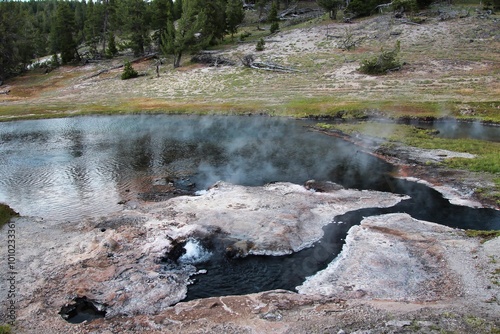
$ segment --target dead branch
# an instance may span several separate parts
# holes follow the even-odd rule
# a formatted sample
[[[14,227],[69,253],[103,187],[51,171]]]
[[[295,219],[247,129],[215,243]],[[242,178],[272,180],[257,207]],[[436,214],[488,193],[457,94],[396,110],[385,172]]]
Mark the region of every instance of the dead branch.
[[[231,60],[219,55],[217,55],[213,52],[200,52],[192,57],[191,60],[194,63],[198,63],[205,64],[209,66],[212,66],[217,67],[223,65],[233,66],[235,65],[234,61]]]
[[[297,72],[303,72],[292,67],[288,67],[273,63],[269,62],[255,62],[255,61],[249,66],[252,68],[262,70],[280,72],[290,73]]]
[[[290,73],[295,72],[303,72],[292,67],[288,67],[271,62],[256,62],[254,57],[252,54],[248,54],[240,58],[240,60],[245,67],[262,70],[280,72]]]
[[[246,67],[251,67],[255,59],[253,55],[252,54],[248,54],[240,58],[240,60],[242,64]]]
[[[279,13],[279,15],[278,15],[280,18],[281,19],[285,18],[287,15],[292,14],[296,11],[297,7],[297,5],[293,5],[295,6],[292,6]]]
[[[85,80],[91,79],[100,75],[116,69],[118,69],[124,66],[124,64],[120,64],[120,65],[113,66],[113,67],[101,70],[96,73],[89,76],[84,79]],[[148,54],[134,59],[129,62],[131,63],[137,63],[142,61],[146,61],[157,57],[157,53],[151,53],[153,54]]]

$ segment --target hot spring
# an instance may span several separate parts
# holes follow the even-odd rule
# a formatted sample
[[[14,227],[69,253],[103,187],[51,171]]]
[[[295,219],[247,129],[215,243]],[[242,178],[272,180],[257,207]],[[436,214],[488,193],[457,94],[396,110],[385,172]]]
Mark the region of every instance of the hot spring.
[[[500,212],[488,209],[476,209],[452,205],[436,191],[421,184],[392,178],[393,166],[370,155],[360,152],[357,147],[342,140],[309,130],[310,121],[267,117],[215,116],[130,115],[126,116],[90,116],[59,119],[7,122],[0,124],[0,200],[24,215],[72,223],[88,217],[98,217],[121,211],[123,203],[154,197],[173,184],[191,194],[205,189],[219,180],[241,185],[256,186],[279,181],[301,184],[310,179],[333,181],[347,188],[367,189],[406,194],[412,197],[391,208],[358,210],[331,219],[342,224],[331,224],[325,227],[325,237],[313,247],[287,256],[249,256],[243,259],[228,259],[221,248],[192,239],[185,242],[183,254],[176,261],[193,265],[207,273],[195,276],[195,284],[190,286],[187,299],[221,295],[240,294],[280,288],[292,290],[309,276],[326,267],[341,249],[346,232],[364,216],[394,212],[405,212],[416,218],[459,228],[500,229]]]

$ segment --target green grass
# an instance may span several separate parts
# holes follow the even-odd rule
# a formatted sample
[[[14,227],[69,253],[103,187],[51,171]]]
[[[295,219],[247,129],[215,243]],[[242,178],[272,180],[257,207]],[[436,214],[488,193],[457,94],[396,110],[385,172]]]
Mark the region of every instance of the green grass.
[[[18,213],[16,212],[8,206],[4,204],[0,203],[0,228],[5,224],[13,217],[18,216]]]
[[[466,230],[465,232],[467,236],[476,238],[480,238],[482,243],[500,236],[500,231],[496,230],[489,231],[481,230]]]
[[[0,325],[0,334],[8,334],[12,333],[12,329],[11,329],[10,325],[5,325],[7,324],[3,325],[4,324]]]

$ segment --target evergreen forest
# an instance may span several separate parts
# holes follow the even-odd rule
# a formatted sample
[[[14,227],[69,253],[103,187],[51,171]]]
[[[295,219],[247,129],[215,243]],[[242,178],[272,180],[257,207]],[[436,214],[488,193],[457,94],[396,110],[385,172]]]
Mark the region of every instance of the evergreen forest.
[[[120,50],[130,49],[136,56],[157,52],[174,56],[174,67],[179,66],[182,54],[221,43],[228,34],[234,35],[245,16],[245,8],[268,14],[270,12],[277,13],[293,4],[293,0],[149,0],[83,0],[79,1],[39,0],[22,1],[0,0],[0,81],[21,73],[37,63],[38,58],[52,55],[51,66],[63,64],[76,64],[89,59],[113,58]],[[371,15],[380,4],[384,4],[388,0],[311,0],[333,15],[340,7],[359,16]],[[431,0],[394,0],[404,5],[409,4],[421,8],[428,6]],[[498,0],[494,0],[493,7],[499,7]],[[272,22],[276,17],[268,18],[258,15]]]

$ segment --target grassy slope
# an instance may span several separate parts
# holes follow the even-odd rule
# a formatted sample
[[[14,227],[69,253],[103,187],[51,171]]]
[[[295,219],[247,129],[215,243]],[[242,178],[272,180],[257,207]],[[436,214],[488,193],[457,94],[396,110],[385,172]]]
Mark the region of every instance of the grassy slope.
[[[435,10],[428,12],[427,22],[420,26],[404,24],[387,15],[361,19],[350,25],[331,21],[324,17],[289,27],[283,27],[280,33],[267,37],[266,50],[260,53],[254,51],[254,41],[269,33],[256,30],[255,25],[249,25],[241,29],[251,33],[248,44],[227,43],[222,46],[226,56],[236,60],[242,55],[250,52],[264,60],[269,59],[301,69],[300,73],[288,74],[252,70],[240,66],[213,70],[190,64],[187,56],[181,69],[173,69],[168,61],[162,68],[160,78],[155,78],[155,67],[152,61],[134,64],[135,68],[144,75],[137,79],[120,81],[121,68],[92,78],[88,78],[101,70],[123,62],[127,57],[79,67],[62,67],[49,73],[32,72],[8,81],[7,86],[12,92],[8,95],[0,95],[0,120],[96,113],[149,112],[244,113],[261,113],[292,116],[323,115],[342,115],[346,117],[359,117],[374,112],[385,117],[443,117],[470,118],[500,122],[500,85],[497,80],[500,73],[500,43],[497,32],[500,25],[491,19],[478,19],[473,13],[470,17],[442,22],[434,16]],[[361,75],[355,71],[363,59],[393,47],[396,40],[401,42],[401,60],[406,63],[402,71],[379,77]],[[348,33],[363,40],[359,47],[351,52],[338,49],[338,41]],[[338,36],[327,39],[327,34]],[[449,10],[462,10],[458,7]]]

